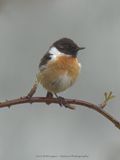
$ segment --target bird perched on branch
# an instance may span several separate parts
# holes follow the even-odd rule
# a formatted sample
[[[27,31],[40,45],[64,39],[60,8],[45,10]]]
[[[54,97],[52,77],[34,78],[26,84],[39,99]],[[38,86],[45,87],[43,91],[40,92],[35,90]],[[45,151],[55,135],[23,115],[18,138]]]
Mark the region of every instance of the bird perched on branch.
[[[61,92],[73,85],[79,74],[81,68],[81,64],[78,61],[77,57],[78,51],[84,49],[84,47],[80,47],[72,40],[68,38],[63,38],[58,40],[52,44],[47,52],[43,57],[40,62],[39,67],[39,71],[37,75],[37,80],[47,91],[47,97],[52,97],[54,93],[58,98],[57,93]]]

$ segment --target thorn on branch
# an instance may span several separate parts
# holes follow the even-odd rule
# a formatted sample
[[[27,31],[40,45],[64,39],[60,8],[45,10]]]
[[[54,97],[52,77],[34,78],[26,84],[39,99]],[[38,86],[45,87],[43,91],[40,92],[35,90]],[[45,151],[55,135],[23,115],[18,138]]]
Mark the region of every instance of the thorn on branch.
[[[28,96],[24,97],[28,99],[30,104],[32,104],[33,103],[31,99],[33,97]],[[23,98],[22,97],[22,99],[23,99]]]
[[[7,106],[10,110],[11,105],[9,104]],[[5,102],[9,103],[9,100],[6,99]],[[1,102],[0,104],[2,104]]]

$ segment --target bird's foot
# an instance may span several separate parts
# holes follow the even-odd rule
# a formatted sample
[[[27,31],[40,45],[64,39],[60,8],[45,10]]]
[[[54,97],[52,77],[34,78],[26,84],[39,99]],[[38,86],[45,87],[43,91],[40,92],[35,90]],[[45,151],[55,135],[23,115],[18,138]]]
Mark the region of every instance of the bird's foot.
[[[46,97],[47,98],[53,98],[53,94],[51,92],[47,92]],[[49,105],[51,103],[47,102],[45,103]]]
[[[65,99],[63,97],[59,96],[57,96],[57,98],[59,102],[59,103],[60,106],[64,106],[65,104]]]
[[[60,107],[61,106],[63,106],[65,102],[65,98],[60,96],[59,96],[55,93],[56,98],[58,99]]]
[[[75,108],[76,107],[72,106],[66,102],[65,98],[57,95],[55,93],[55,95],[57,98],[59,102],[59,104],[62,108],[63,105],[66,109],[67,108],[74,110]]]
[[[47,92],[46,97],[48,98],[52,98],[53,96],[54,95],[50,92]]]

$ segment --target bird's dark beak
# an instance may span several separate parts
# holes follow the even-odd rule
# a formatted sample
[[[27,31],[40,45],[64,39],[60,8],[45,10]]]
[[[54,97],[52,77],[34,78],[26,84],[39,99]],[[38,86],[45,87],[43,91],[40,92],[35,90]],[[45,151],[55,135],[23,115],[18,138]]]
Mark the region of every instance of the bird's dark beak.
[[[79,47],[78,50],[82,50],[86,48],[84,47]]]

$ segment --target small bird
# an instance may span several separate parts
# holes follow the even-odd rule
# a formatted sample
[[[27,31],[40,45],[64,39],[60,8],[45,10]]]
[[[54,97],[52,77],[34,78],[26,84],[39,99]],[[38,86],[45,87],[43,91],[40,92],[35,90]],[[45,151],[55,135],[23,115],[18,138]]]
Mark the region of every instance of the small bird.
[[[39,67],[39,71],[37,75],[37,82],[41,84],[47,91],[47,97],[52,97],[54,94],[58,99],[57,93],[61,92],[67,89],[73,85],[79,74],[81,68],[81,64],[78,62],[77,55],[79,50],[85,49],[84,47],[80,47],[72,40],[68,38],[63,38],[58,40],[52,44],[47,52],[43,57],[40,62]]]

